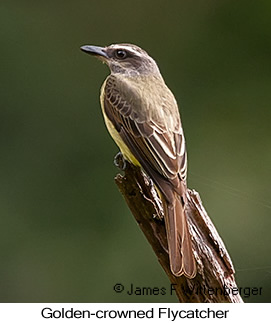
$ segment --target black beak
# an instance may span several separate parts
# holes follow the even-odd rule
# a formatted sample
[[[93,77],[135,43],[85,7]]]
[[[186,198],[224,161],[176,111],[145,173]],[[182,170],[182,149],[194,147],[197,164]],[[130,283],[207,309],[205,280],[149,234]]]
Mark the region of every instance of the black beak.
[[[81,50],[91,55],[97,56],[101,56],[107,58],[108,58],[107,54],[105,50],[105,48],[96,46],[89,45],[85,45],[79,48],[81,49]]]

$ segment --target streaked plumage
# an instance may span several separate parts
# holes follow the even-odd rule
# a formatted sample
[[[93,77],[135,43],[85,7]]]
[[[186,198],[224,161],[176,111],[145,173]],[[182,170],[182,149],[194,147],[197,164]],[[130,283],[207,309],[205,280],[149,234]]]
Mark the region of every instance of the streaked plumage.
[[[119,44],[99,49],[99,55],[93,46],[83,46],[83,50],[98,56],[102,60],[106,62],[112,71],[103,84],[101,94],[101,104],[107,128],[126,159],[137,165],[140,165],[153,181],[158,189],[163,202],[165,214],[165,222],[168,242],[171,270],[176,276],[185,275],[191,279],[197,273],[191,245],[191,241],[185,213],[187,161],[185,143],[178,107],[175,98],[166,85],[154,60],[143,50],[135,45],[125,44]],[[126,58],[119,58],[116,51],[124,51]]]

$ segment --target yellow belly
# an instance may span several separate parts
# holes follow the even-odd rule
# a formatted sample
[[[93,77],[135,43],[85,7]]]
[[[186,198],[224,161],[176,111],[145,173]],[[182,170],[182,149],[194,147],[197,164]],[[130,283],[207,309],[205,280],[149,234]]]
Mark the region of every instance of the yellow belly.
[[[104,88],[106,81],[105,81],[103,85],[102,84],[100,99],[102,110],[102,111],[107,129],[113,139],[119,148],[125,159],[129,161],[133,164],[140,167],[140,163],[138,161],[131,152],[127,145],[124,142],[115,128],[111,121],[109,120],[104,111]]]

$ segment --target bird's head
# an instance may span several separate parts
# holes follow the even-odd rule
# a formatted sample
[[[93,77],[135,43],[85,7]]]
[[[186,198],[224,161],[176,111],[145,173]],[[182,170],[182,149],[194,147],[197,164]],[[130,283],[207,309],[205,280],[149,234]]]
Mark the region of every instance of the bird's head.
[[[81,50],[96,57],[104,62],[108,65],[110,69],[112,74],[120,73],[129,76],[137,75],[160,74],[159,69],[154,59],[149,56],[146,51],[135,45],[129,44],[115,44],[105,47],[101,47],[89,45],[82,46]]]

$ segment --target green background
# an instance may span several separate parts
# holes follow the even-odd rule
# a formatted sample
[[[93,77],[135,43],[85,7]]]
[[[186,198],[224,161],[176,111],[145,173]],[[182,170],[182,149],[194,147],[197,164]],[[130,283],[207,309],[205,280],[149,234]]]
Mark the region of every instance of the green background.
[[[58,1],[5,0],[0,3],[1,73],[0,146],[0,302],[176,302],[176,296],[128,296],[124,293],[116,294],[113,290],[114,283],[121,283],[125,286],[169,287],[169,282],[112,180],[118,171],[113,164],[113,157],[119,151],[106,131],[99,105],[99,89],[108,72],[106,66],[80,51],[79,47],[84,44],[107,45],[120,42],[135,43],[148,51],[156,60],[166,81],[179,102],[189,155],[189,187],[199,191],[204,204],[226,245],[235,265],[237,282],[240,287],[263,287],[262,296],[246,298],[247,302],[266,302],[271,300],[270,226],[271,206],[270,198],[271,162],[270,138],[271,102],[271,1],[219,1],[215,0],[177,1],[108,1]]]

